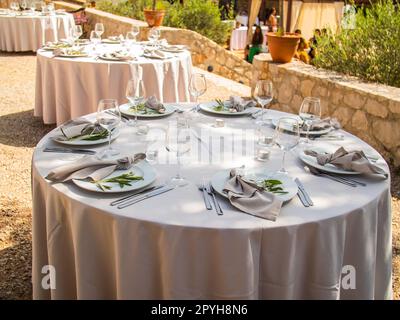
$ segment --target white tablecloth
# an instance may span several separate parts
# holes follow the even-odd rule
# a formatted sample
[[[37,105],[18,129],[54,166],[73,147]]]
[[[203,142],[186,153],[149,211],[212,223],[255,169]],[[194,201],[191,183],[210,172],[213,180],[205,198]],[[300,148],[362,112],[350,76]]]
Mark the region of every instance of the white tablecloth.
[[[282,152],[274,148],[269,162],[256,162],[251,152],[245,156],[243,150],[250,151],[254,141],[251,129],[244,134],[242,129],[255,128],[249,117],[226,119],[229,127],[212,128],[214,117],[203,116],[192,123],[197,132],[201,128],[214,135],[212,166],[207,160],[197,161],[198,147],[208,156],[205,146],[199,147],[197,140],[193,139],[192,151],[183,162],[183,174],[191,183],[187,186],[119,210],[108,205],[116,197],[82,191],[71,183],[51,184],[43,178],[50,169],[82,157],[78,155],[44,153],[41,149],[52,144],[49,139],[55,132],[50,133],[40,141],[34,153],[32,166],[33,214],[33,294],[35,299],[283,299],[382,299],[391,297],[391,236],[390,181],[368,177],[356,177],[369,186],[353,188],[333,181],[308,174],[294,152],[287,156],[287,168],[291,176],[300,178],[315,203],[314,207],[304,208],[297,197],[285,205],[275,222],[261,219],[239,212],[224,199],[219,198],[224,212],[224,216],[217,216],[214,211],[205,210],[202,196],[195,184],[203,178],[209,178],[219,170],[241,165],[263,167],[269,171],[279,170]],[[131,153],[144,151],[144,144],[126,126],[114,146]],[[371,154],[377,153],[371,147],[355,137],[346,133],[343,141],[330,142],[332,149],[342,144],[349,148],[361,148]],[[44,290],[41,286],[43,266],[51,264],[56,270],[56,290]],[[155,164],[159,183],[176,174],[176,166],[172,164]],[[341,285],[342,269],[346,275],[349,264],[356,269],[355,289],[344,289]],[[166,125],[167,119],[148,122],[160,139],[157,129]],[[161,140],[159,152],[160,159],[167,153]],[[221,140],[218,136],[223,136],[225,140],[223,152],[218,152]],[[233,134],[244,139],[232,145]],[[271,111],[272,117],[281,117],[283,113]],[[314,142],[322,146],[329,144],[325,141]],[[382,159],[377,162],[386,168],[386,163]],[[233,159],[228,155],[235,148]]]
[[[230,50],[244,50],[247,44],[247,34],[248,28],[246,27],[239,27],[239,28],[232,30],[232,32],[230,40]],[[265,27],[261,27],[263,32],[264,38],[263,44],[265,45],[266,43],[266,34],[268,30],[268,27],[264,26]],[[255,27],[254,26],[253,29],[253,33],[255,29]]]
[[[68,120],[96,111],[99,100],[107,98],[117,99],[119,103],[126,103],[125,90],[128,80],[132,78],[134,67],[140,65],[143,69],[143,78],[147,96],[155,95],[159,100],[166,102],[189,102],[191,99],[188,88],[192,67],[191,54],[187,51],[179,54],[175,57],[164,60],[149,59],[142,57],[132,63],[97,60],[92,56],[85,58],[52,58],[53,52],[39,50],[37,56],[36,92],[34,115],[43,118],[44,123],[55,123],[60,124]],[[98,53],[120,49],[119,45],[107,45],[99,46]],[[137,53],[142,50],[140,46],[133,46],[131,51]]]
[[[38,14],[32,15],[22,15],[12,16],[0,15],[0,50],[3,51],[15,52],[24,51],[36,51],[48,41],[58,41],[59,39],[66,38],[71,27],[75,25],[72,14],[63,13],[52,16],[43,16]]]

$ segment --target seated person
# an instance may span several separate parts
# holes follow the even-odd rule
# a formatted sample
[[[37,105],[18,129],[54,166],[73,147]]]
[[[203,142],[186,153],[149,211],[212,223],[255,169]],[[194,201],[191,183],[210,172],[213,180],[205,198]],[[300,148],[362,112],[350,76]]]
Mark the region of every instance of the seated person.
[[[249,49],[249,53],[247,59],[248,62],[252,63],[254,56],[262,52],[262,48],[264,36],[262,32],[262,30],[260,26],[258,25],[255,30],[254,35],[253,33],[252,43]]]
[[[311,63],[310,62],[310,57],[308,53],[309,46],[306,40],[302,37],[301,36],[300,41],[297,50],[294,57],[295,58],[307,64]]]
[[[302,34],[300,29],[297,29],[293,32],[297,35],[300,35],[301,37],[301,33]]]

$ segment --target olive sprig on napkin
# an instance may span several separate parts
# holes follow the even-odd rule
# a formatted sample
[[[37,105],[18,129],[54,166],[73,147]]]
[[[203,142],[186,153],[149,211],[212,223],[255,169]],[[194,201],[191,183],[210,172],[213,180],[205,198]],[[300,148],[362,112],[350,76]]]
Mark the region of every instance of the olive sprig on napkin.
[[[126,186],[131,186],[132,181],[136,181],[143,180],[143,178],[144,177],[135,175],[131,170],[129,173],[122,174],[118,176],[110,178],[100,180],[96,181],[90,181],[93,183],[97,186],[104,191],[109,190],[112,188],[109,186],[105,185],[105,183],[118,183],[121,188],[123,188]]]
[[[275,194],[279,194],[283,195],[289,193],[283,189],[282,186],[283,185],[281,181],[280,180],[272,179],[266,179],[262,181],[261,186],[267,191]]]

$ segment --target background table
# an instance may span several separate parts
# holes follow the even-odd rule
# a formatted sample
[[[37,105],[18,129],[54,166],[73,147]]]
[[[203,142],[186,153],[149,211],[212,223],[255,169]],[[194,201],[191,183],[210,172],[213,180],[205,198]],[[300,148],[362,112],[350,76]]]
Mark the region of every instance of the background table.
[[[389,180],[360,177],[369,186],[354,188],[306,173],[294,152],[287,156],[287,168],[291,176],[300,178],[315,203],[314,207],[304,208],[297,197],[283,207],[275,223],[239,212],[226,201],[219,197],[224,212],[224,216],[217,216],[214,211],[205,210],[202,195],[195,185],[203,178],[209,179],[217,171],[242,165],[261,167],[273,171],[280,169],[282,152],[274,148],[270,162],[255,162],[252,153],[254,123],[247,117],[226,119],[227,128],[212,128],[214,117],[204,115],[192,122],[196,130],[203,129],[217,137],[213,146],[213,164],[208,163],[208,151],[193,138],[192,154],[183,160],[183,174],[191,183],[187,186],[119,210],[108,205],[116,197],[82,191],[72,184],[51,184],[43,178],[53,168],[78,158],[82,155],[44,153],[41,149],[52,144],[49,139],[55,132],[49,133],[38,145],[34,153],[32,166],[33,214],[33,291],[35,299],[302,299],[382,299],[391,297],[391,225]],[[144,151],[144,144],[126,126],[113,146],[130,153]],[[349,149],[360,148],[371,154],[377,153],[371,147],[352,135],[346,133],[343,141],[315,141],[316,145],[337,147],[344,144]],[[50,291],[41,289],[41,267],[52,264],[57,272],[56,289]],[[347,265],[355,266],[356,274],[356,290],[341,289],[342,268]],[[158,182],[162,182],[175,174],[177,168],[172,164],[157,164]],[[162,139],[162,129],[167,123],[169,118],[148,122],[154,134]],[[240,139],[234,146],[233,158],[229,157],[234,133]],[[207,157],[199,161],[195,155],[199,147]],[[281,117],[284,113],[270,110],[271,117]],[[223,152],[218,152],[221,138],[225,139]],[[160,157],[164,157],[166,150],[160,141]],[[387,167],[382,158],[379,163]],[[250,129],[243,135],[243,128]]]
[[[71,27],[75,25],[72,14],[64,13],[58,13],[52,16],[44,16],[37,13],[34,15],[27,15],[29,14],[15,16],[5,15],[0,15],[0,50],[3,51],[15,52],[24,51],[36,51],[48,41],[57,41],[67,36]]]
[[[96,111],[99,100],[107,98],[117,99],[119,103],[127,102],[125,95],[126,84],[136,71],[136,66],[141,66],[143,70],[143,78],[147,96],[155,95],[159,100],[166,102],[187,102],[191,100],[188,88],[192,67],[191,55],[187,50],[170,59],[160,60],[139,57],[137,61],[128,62],[115,62],[96,59],[92,56],[85,58],[53,58],[53,52],[39,50],[37,56],[36,91],[34,116],[42,117],[45,124],[54,123],[60,124],[68,120]],[[97,53],[120,49],[120,45],[108,45],[100,45]],[[132,46],[132,52],[138,53],[142,50],[140,46]]]
[[[244,50],[247,44],[247,32],[248,28],[246,27],[240,27],[232,30],[230,41],[230,50]],[[265,26],[261,26],[264,37],[263,45],[266,45],[266,34],[269,28]],[[255,27],[253,27],[253,32],[255,31]]]

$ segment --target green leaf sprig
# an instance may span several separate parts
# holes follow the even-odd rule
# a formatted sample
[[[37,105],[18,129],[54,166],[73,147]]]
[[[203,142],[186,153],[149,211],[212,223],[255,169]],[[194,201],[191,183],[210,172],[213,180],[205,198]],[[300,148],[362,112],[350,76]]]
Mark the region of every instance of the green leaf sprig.
[[[135,175],[131,170],[129,173],[126,173],[112,178],[104,179],[96,181],[92,181],[92,184],[93,183],[103,191],[109,190],[112,188],[109,186],[105,185],[105,183],[118,183],[120,187],[120,188],[124,188],[126,186],[131,186],[131,183],[135,181],[143,180],[143,178],[144,177]]]
[[[223,111],[225,109],[225,105],[223,100],[219,99],[214,100],[216,101],[218,105],[214,107],[214,110],[217,111]]]
[[[272,179],[267,179],[263,181],[262,182],[262,187],[267,191],[275,194],[279,194],[281,195],[289,193],[285,191],[284,190],[281,186],[282,186],[282,182],[280,180]]]

